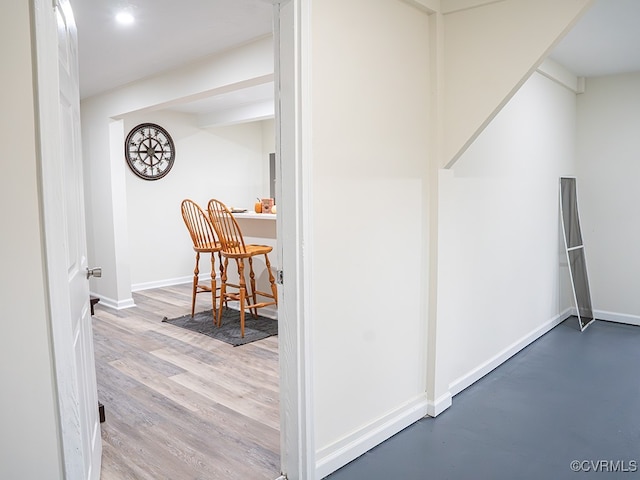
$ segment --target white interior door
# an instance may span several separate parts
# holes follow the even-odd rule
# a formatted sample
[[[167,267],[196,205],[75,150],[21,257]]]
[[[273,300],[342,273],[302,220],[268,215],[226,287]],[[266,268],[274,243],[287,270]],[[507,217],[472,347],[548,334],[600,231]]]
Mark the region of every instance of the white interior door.
[[[38,107],[40,127],[43,203],[51,321],[53,338],[61,431],[66,479],[100,479],[101,444],[87,270],[83,182],[80,134],[80,115],[77,52],[77,33],[69,0],[34,0],[35,7],[38,84]]]

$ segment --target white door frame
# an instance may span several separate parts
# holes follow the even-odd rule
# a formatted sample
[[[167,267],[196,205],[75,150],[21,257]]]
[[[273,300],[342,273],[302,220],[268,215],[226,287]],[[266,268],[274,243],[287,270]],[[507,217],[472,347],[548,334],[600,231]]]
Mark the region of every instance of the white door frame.
[[[277,233],[279,256],[283,273],[283,282],[279,289],[279,333],[281,440],[281,470],[289,480],[308,480],[316,477],[312,380],[310,259],[312,250],[311,219],[311,195],[310,88],[309,54],[310,50],[310,0],[274,0],[274,15],[276,126],[276,159],[278,174],[278,206]]]
[[[311,200],[310,139],[310,74],[308,61],[310,50],[310,0],[273,0],[276,47],[277,103],[277,146],[282,173],[278,226],[278,236],[284,274],[284,282],[279,291],[281,310],[280,354],[281,386],[281,445],[282,471],[289,480],[308,480],[316,477],[312,399],[312,376],[310,276],[311,238],[310,204]],[[51,72],[40,71],[38,80],[42,86],[52,82]],[[46,0],[34,0],[36,10],[50,6]],[[51,303],[63,301],[52,289]],[[63,444],[70,440],[62,429]],[[38,23],[35,27],[39,34],[44,25]],[[59,389],[59,402],[65,401]],[[52,142],[45,135],[43,142]]]

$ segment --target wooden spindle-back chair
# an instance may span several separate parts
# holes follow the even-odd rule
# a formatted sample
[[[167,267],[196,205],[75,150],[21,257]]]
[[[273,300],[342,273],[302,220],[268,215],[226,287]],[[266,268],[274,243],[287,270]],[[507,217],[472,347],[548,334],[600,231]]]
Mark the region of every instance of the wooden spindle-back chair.
[[[191,316],[194,316],[195,309],[196,295],[203,292],[210,292],[212,295],[213,315],[214,323],[216,322],[216,314],[220,310],[217,305],[217,294],[218,290],[216,278],[216,267],[215,256],[217,253],[220,261],[221,277],[223,267],[221,253],[221,245],[216,239],[214,231],[208,216],[202,208],[195,202],[189,199],[184,199],[181,205],[182,217],[191,237],[193,244],[193,249],[196,253],[192,292],[192,301]],[[201,253],[209,253],[211,256],[211,281],[209,285],[199,282],[199,262]]]
[[[239,301],[241,337],[244,337],[245,310],[249,309],[255,318],[257,314],[257,309],[277,304],[277,288],[268,255],[272,250],[272,246],[249,244],[245,244],[243,236],[236,220],[227,206],[216,199],[211,199],[208,204],[208,211],[211,223],[221,244],[221,252],[224,259],[224,266],[221,277],[220,295],[221,303],[230,300]],[[265,263],[269,278],[271,292],[264,292],[256,289],[255,273],[253,269],[253,258],[259,255],[264,255]],[[228,283],[227,276],[229,259],[235,260],[238,273],[238,284]],[[249,265],[250,288],[248,290],[245,278],[245,259]],[[218,309],[218,326],[221,325],[221,309]],[[258,296],[268,299],[262,302],[257,301]],[[237,291],[229,291],[230,287]]]

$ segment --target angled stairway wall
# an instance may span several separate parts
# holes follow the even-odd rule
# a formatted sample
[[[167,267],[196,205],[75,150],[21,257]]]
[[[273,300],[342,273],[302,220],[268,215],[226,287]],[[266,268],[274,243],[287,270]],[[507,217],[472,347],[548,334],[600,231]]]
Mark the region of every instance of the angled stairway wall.
[[[561,38],[569,31],[578,19],[591,5],[591,0],[505,0],[501,1],[445,0],[442,5],[444,35],[443,110],[442,120],[444,133],[441,166],[446,167],[452,165],[536,69]]]

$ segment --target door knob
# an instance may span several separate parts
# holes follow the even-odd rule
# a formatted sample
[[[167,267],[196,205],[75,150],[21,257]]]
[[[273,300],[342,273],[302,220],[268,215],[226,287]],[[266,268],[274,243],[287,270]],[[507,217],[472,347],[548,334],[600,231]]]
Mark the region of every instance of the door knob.
[[[87,266],[86,273],[86,278],[88,279],[91,277],[100,278],[102,275],[102,271],[101,267],[89,268]]]

